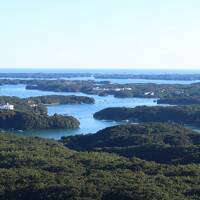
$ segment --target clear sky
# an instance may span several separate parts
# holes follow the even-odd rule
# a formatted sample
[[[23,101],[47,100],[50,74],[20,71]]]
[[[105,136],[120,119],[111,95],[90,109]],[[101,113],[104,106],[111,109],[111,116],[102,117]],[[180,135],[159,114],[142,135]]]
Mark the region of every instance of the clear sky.
[[[200,69],[200,0],[0,0],[0,67],[54,67],[101,68],[151,68],[185,69],[187,68]]]

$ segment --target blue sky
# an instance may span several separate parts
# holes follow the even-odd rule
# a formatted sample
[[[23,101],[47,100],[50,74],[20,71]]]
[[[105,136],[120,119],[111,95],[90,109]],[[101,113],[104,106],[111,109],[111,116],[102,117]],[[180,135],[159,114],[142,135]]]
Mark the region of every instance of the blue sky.
[[[0,0],[0,67],[38,67],[101,68],[142,68],[195,69],[200,69],[200,64],[199,54],[200,50],[200,0],[85,0]]]

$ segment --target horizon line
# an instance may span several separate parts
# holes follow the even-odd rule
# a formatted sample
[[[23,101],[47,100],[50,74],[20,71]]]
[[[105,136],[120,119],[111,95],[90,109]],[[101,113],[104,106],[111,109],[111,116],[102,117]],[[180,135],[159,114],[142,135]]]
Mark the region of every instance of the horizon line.
[[[75,67],[56,67],[56,65],[54,69],[54,67],[36,67],[38,66],[32,67],[17,67],[19,66],[13,67],[6,67],[0,66],[0,70],[11,70],[15,69],[32,70],[42,69],[57,70],[154,70],[171,71],[181,70],[186,71],[200,71],[200,69],[192,68],[188,69],[182,68],[175,68],[171,69],[167,68],[116,68],[112,67],[108,68],[102,67],[95,68],[87,67],[79,67],[81,68]]]

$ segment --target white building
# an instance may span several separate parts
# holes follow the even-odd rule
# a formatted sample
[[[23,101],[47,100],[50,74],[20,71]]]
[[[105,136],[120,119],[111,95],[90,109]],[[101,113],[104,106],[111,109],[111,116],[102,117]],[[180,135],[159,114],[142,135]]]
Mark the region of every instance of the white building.
[[[0,105],[0,110],[14,110],[14,105],[11,105],[8,103],[4,105]]]
[[[154,96],[156,94],[153,92],[146,92],[143,94],[147,96],[148,95]]]

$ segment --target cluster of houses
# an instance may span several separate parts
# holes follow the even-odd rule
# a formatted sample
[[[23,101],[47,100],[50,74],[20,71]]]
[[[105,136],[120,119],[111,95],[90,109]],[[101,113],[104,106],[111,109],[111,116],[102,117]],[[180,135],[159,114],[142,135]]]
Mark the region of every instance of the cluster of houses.
[[[93,90],[98,91],[111,91],[109,90],[117,91],[123,91],[127,90],[131,91],[133,89],[131,88],[104,88],[98,87],[94,87]]]
[[[94,87],[93,90],[98,91],[108,91],[112,90],[117,92],[122,91],[131,91],[134,89],[132,88],[127,87],[125,88],[106,88],[98,87]],[[150,91],[149,92],[145,92],[144,95],[147,96],[153,96],[156,94],[154,92]]]
[[[0,110],[14,110],[14,105],[12,105],[8,103],[6,104],[0,105]]]

